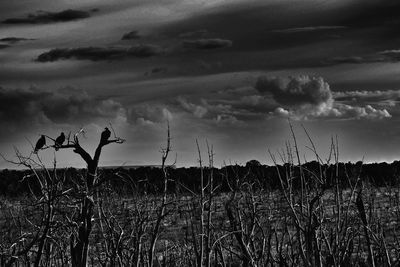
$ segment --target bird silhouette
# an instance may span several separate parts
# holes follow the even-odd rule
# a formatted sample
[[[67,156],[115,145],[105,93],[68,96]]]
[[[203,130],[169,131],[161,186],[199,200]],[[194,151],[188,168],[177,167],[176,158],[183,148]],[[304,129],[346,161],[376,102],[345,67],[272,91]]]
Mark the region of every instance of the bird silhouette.
[[[46,139],[44,135],[41,135],[41,136],[37,142],[35,148],[34,153],[37,153],[40,149],[44,147],[46,143]]]
[[[105,142],[110,138],[111,134],[110,130],[106,127],[102,133],[101,136],[101,142],[103,143]]]
[[[61,147],[65,140],[65,136],[63,132],[61,132],[60,136],[57,137],[55,141],[55,145],[54,146],[56,151],[59,151],[57,150]]]

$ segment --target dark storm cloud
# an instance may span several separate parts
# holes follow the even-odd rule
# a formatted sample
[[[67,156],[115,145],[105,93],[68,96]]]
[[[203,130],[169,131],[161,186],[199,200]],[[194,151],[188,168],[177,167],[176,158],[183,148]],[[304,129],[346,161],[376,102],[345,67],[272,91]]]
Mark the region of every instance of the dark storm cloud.
[[[196,31],[192,31],[186,32],[179,34],[179,37],[182,38],[188,38],[203,37],[208,34],[208,31],[206,30],[198,30]]]
[[[233,56],[224,60],[230,63],[225,65],[224,71],[241,70],[246,68],[261,69],[265,68],[276,69],[311,67],[339,64],[349,61],[363,62],[356,58],[375,50],[377,51],[390,49],[400,43],[398,36],[400,1],[384,1],[368,0],[358,1],[327,1],[317,4],[313,1],[300,1],[295,3],[288,9],[288,1],[262,1],[247,3],[228,4],[201,10],[193,15],[160,27],[157,32],[172,37],[183,36],[187,39],[206,39],[223,36],[223,38],[235,42],[229,52],[234,53],[240,51],[242,56],[247,51],[250,56],[262,51],[266,53],[265,57],[269,59],[268,61],[246,60]],[[204,36],[190,36],[196,33],[196,29],[208,29]],[[283,59],[277,55],[285,49],[289,50],[287,58]],[[336,58],[328,63],[327,58]],[[350,54],[352,58],[348,58],[344,53]],[[378,56],[370,60],[379,60]],[[375,22],[370,24],[369,19]]]
[[[229,36],[240,33],[252,32],[257,31],[262,33],[262,29],[273,30],[274,28],[279,26],[287,28],[291,26],[295,27],[297,23],[288,23],[287,18],[283,24],[283,25],[278,21],[283,19],[276,15],[285,10],[286,8],[284,4],[280,4],[268,6],[261,4],[246,4],[230,5],[203,10],[194,15],[170,24],[163,27],[163,32],[175,36],[184,35],[191,37],[193,33],[197,33],[192,29],[207,29],[207,32],[225,34]],[[251,27],[246,28],[246,32],[242,30],[245,25],[251,25]]]
[[[39,24],[57,22],[65,22],[83,19],[90,17],[90,13],[85,11],[68,9],[63,11],[57,12],[37,11],[39,12],[29,14],[25,17],[17,18],[9,18],[1,22],[7,24]]]
[[[371,54],[356,56],[354,56],[334,57],[324,62],[329,65],[334,64],[361,64],[368,63],[389,62],[399,62],[400,60],[400,50],[396,49],[398,50],[387,50]]]
[[[5,37],[0,39],[0,49],[5,49],[11,47],[17,43],[19,42],[26,41],[35,40],[33,39],[22,38],[14,37]]]
[[[126,40],[139,39],[141,37],[138,32],[139,31],[133,30],[135,31],[132,31],[123,35],[121,39],[122,40]]]
[[[231,47],[232,45],[232,41],[230,40],[215,38],[217,39],[207,39],[189,40],[185,40],[182,45],[186,48],[198,49],[207,50],[211,49],[224,48]]]
[[[280,33],[288,33],[286,34],[295,33],[309,32],[316,31],[325,31],[330,30],[343,29],[347,27],[341,26],[307,26],[309,27],[291,28],[278,30],[274,30],[271,32]]]
[[[371,27],[384,26],[393,27],[393,29],[400,23],[400,19],[398,15],[400,11],[400,5],[399,1],[395,0],[375,1],[369,0],[371,1],[361,1],[352,5],[353,8],[349,8],[347,12],[350,16],[343,19],[346,24],[358,27]]]
[[[388,50],[380,52],[379,55],[383,56],[384,57],[389,61],[397,62],[400,61],[400,51],[399,49],[397,50]]]
[[[326,61],[326,62],[328,65],[335,64],[356,64],[365,63],[367,62],[364,57],[360,56],[348,56],[346,57],[335,57]]]
[[[152,69],[151,70],[151,71],[144,72],[146,73],[144,75],[146,76],[159,74],[166,73],[168,70],[168,68],[164,67],[156,67]]]
[[[4,42],[12,44],[24,41],[28,41],[35,40],[35,39],[24,38],[18,37],[5,37],[7,38],[2,38],[1,37],[0,42]]]
[[[297,12],[296,8],[292,9],[288,9],[286,1],[275,1],[273,4],[268,1],[261,1],[258,3],[244,3],[229,5],[225,5],[215,8],[206,9],[191,16],[165,26],[160,29],[160,33],[165,33],[171,36],[178,36],[186,33],[190,36],[194,29],[207,29],[209,35],[223,35],[226,39],[234,41],[234,50],[263,50],[271,48],[277,48],[292,47],[313,42],[332,39],[326,34],[321,34],[330,28],[330,33],[337,33],[347,29],[342,26],[335,26],[342,24],[335,23],[335,16],[324,10],[316,10],[313,4],[305,3],[301,12]],[[308,29],[300,34],[283,34],[275,31],[299,28]],[[320,27],[320,31],[310,29],[316,29]],[[321,31],[324,27],[325,31]]]
[[[34,125],[50,123],[55,124],[62,124],[89,123],[96,119],[103,118],[108,119],[116,117],[122,110],[122,106],[117,102],[110,99],[106,100],[97,99],[88,95],[85,91],[81,90],[68,89],[60,90],[53,92],[44,91],[36,88],[24,89],[8,89],[0,88],[0,123],[3,127],[20,128],[29,125]]]
[[[37,104],[41,101],[39,100],[46,98],[50,96],[50,94],[42,91],[38,92],[33,90],[10,90],[4,89],[0,87],[0,98],[1,102],[0,109],[0,114],[1,122],[15,123],[22,122],[24,123],[32,119],[35,121],[39,118],[35,116],[37,115],[39,116],[40,109]]]
[[[165,67],[155,67],[157,68],[153,68],[151,71],[152,74],[162,73],[167,71],[167,68]]]
[[[138,46],[124,47],[92,47],[70,48],[57,48],[41,54],[37,57],[36,61],[41,62],[53,62],[53,61],[70,59],[83,60],[99,61],[104,60],[112,60],[123,59],[129,57],[133,57],[144,58],[154,56],[160,54],[164,50],[160,47],[155,45],[136,45]]]

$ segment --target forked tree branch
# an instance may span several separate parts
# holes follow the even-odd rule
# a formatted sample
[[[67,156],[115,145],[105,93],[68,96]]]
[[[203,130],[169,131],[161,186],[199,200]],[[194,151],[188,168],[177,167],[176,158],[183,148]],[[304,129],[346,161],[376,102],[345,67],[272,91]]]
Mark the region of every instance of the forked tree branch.
[[[69,134],[67,144],[63,145],[60,145],[56,148],[61,149],[67,149],[72,148],[74,152],[80,155],[83,160],[88,164],[86,165],[91,165],[94,163],[98,163],[100,156],[102,147],[103,147],[109,144],[114,143],[121,144],[125,142],[125,140],[121,138],[115,136],[115,134],[114,130],[113,130],[115,138],[110,140],[100,140],[100,141],[97,147],[93,159],[90,155],[85,149],[83,149],[79,142],[79,135],[83,135],[85,131],[81,128],[79,131],[74,134],[73,139],[74,140],[70,140]],[[53,147],[55,146],[51,146],[49,147]],[[52,139],[53,141],[53,138],[49,138]]]

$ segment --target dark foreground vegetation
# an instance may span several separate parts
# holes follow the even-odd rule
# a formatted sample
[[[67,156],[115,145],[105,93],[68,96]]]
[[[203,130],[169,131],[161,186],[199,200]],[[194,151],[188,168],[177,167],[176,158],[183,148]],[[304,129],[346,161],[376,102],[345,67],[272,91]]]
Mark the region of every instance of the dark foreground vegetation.
[[[226,166],[220,169],[214,168],[212,147],[207,145],[203,154],[199,147],[199,167],[173,169],[166,164],[170,148],[169,135],[167,146],[162,151],[162,164],[160,168],[102,170],[95,168],[95,178],[90,178],[93,170],[45,168],[39,159],[18,157],[30,171],[2,171],[0,177],[0,266],[229,266],[400,266],[400,185],[397,178],[399,162],[388,164],[339,163],[338,144],[333,140],[329,157],[323,161],[310,140],[311,145],[316,160],[308,163],[302,162],[294,135],[292,144],[288,143],[283,152],[269,155],[276,166],[262,166],[256,161],[250,161],[244,166]],[[100,141],[99,149],[107,143]]]
[[[395,161],[391,163],[379,163],[363,164],[362,162],[352,163],[325,164],[320,164],[316,161],[306,163],[302,164],[302,168],[308,171],[303,174],[308,179],[319,172],[320,168],[324,170],[327,180],[325,186],[331,188],[333,187],[338,179],[341,186],[349,189],[348,178],[355,182],[359,176],[365,182],[367,182],[376,187],[394,186],[398,186],[400,182],[400,161]],[[122,167],[113,169],[102,169],[99,171],[101,175],[107,183],[107,186],[117,193],[129,195],[136,194],[139,186],[141,192],[145,192],[151,194],[157,194],[163,185],[162,172],[161,167],[143,167],[127,169]],[[245,165],[231,165],[220,168],[213,168],[214,181],[220,186],[218,192],[230,192],[229,181],[226,177],[245,176],[247,180],[258,184],[265,190],[277,190],[281,189],[281,185],[277,169],[282,177],[290,166],[288,165],[281,165],[275,166],[261,165],[257,160],[251,160]],[[31,190],[36,191],[40,190],[40,184],[34,179],[23,179],[32,174],[30,170],[0,170],[0,195],[6,197],[16,197],[29,195]],[[201,172],[199,167],[191,167],[189,168],[168,168],[168,172],[171,179],[168,185],[168,192],[173,194],[182,192],[182,187],[188,188],[193,191],[198,191],[200,187]],[[73,184],[75,177],[85,175],[86,170],[72,168],[56,169],[57,174],[65,177],[65,186]],[[299,181],[295,176],[294,185],[298,187]],[[293,171],[298,172],[297,167]],[[206,171],[211,171],[208,167]],[[297,178],[300,174],[296,173]]]

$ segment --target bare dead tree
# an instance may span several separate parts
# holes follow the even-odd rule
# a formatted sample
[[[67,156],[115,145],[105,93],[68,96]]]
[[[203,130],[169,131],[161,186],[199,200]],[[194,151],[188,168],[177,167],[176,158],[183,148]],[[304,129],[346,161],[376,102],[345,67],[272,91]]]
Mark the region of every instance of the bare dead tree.
[[[209,165],[209,170],[208,181],[206,186],[207,190],[207,219],[205,227],[205,267],[211,267],[211,256],[213,251],[212,247],[213,239],[213,219],[212,221],[213,213],[213,202],[215,193],[214,190],[214,154],[213,145],[210,146],[207,140],[207,150]]]
[[[39,212],[38,217],[35,212],[31,219],[24,218],[32,230],[23,229],[25,224],[15,224],[15,219],[13,219],[14,227],[20,228],[20,235],[14,239],[9,249],[8,261],[4,262],[4,266],[11,266],[19,261],[21,257],[32,258],[33,267],[49,264],[50,260],[50,253],[47,248],[51,247],[51,242],[56,242],[52,235],[57,226],[55,216],[61,199],[68,195],[71,189],[64,189],[63,185],[64,181],[57,173],[56,160],[54,162],[52,170],[48,169],[37,154],[32,153],[25,157],[19,150],[15,148],[15,152],[16,160],[8,160],[2,155],[3,159],[12,164],[23,166],[29,170],[30,174],[25,176],[22,180],[27,180],[28,184],[32,178],[35,184],[39,185],[35,192],[31,188],[31,195],[34,200],[31,205],[35,211]],[[46,259],[42,259],[45,253]],[[28,256],[32,253],[32,257]],[[29,266],[32,263],[28,262]]]
[[[228,220],[228,227],[226,235],[232,236],[231,244],[225,246],[225,249],[238,258],[243,266],[250,267],[261,266],[265,266],[269,263],[270,251],[270,246],[272,235],[269,219],[265,215],[260,206],[262,193],[256,189],[259,187],[256,183],[246,180],[250,173],[250,168],[243,177],[240,177],[233,168],[236,177],[230,177],[233,182],[230,186],[229,198],[224,203],[225,210]]]
[[[150,234],[150,242],[148,254],[148,266],[151,267],[154,265],[154,260],[156,243],[160,234],[160,229],[161,225],[167,214],[167,207],[172,203],[168,201],[168,180],[169,182],[168,171],[167,161],[170,151],[171,153],[171,144],[170,127],[168,122],[167,135],[167,142],[166,147],[161,149],[162,161],[161,169],[163,176],[163,180],[162,199],[157,211],[157,215],[155,223]]]
[[[94,189],[98,184],[99,182],[97,174],[98,165],[103,147],[113,143],[122,144],[125,140],[114,135],[114,139],[102,138],[101,137],[94,154],[93,157],[80,145],[79,138],[80,135],[84,134],[84,130],[82,128],[74,134],[71,141],[69,134],[67,144],[58,146],[57,149],[71,149],[83,159],[87,165],[85,184],[80,197],[80,206],[78,214],[74,220],[77,226],[76,232],[70,235],[70,246],[72,261],[72,266],[86,266],[89,252],[89,239],[92,229],[92,223],[94,204],[93,195]]]

